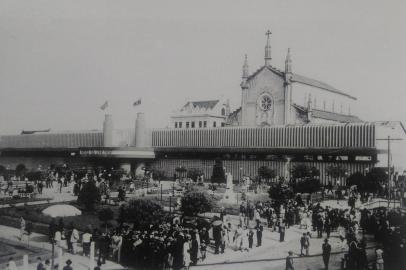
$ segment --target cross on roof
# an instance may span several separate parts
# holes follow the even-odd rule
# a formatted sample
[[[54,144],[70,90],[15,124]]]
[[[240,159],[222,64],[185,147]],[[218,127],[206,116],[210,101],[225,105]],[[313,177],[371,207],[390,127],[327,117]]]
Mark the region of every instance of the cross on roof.
[[[270,30],[269,29],[266,33],[266,34],[269,40],[269,36],[272,34]]]

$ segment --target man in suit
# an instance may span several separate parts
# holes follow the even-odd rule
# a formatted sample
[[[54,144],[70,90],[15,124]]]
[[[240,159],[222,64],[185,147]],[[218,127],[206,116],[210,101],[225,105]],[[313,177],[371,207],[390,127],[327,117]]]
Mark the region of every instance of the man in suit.
[[[328,241],[327,237],[324,241],[324,244],[322,246],[322,253],[323,261],[325,266],[325,270],[328,270],[328,266],[331,252],[331,246],[328,242]]]
[[[256,227],[256,231],[257,243],[257,247],[260,247],[262,244],[262,239],[263,225],[259,223],[258,224]]]
[[[280,223],[279,227],[280,241],[281,242],[283,242],[285,237],[285,228],[286,230],[285,220],[284,220]]]

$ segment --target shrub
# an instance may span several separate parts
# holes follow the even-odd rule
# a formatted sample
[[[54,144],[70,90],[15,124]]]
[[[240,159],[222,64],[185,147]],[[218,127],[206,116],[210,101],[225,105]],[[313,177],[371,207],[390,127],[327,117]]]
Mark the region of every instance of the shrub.
[[[107,208],[101,208],[103,209],[99,210],[98,215],[99,220],[103,223],[104,226],[106,226],[106,230],[107,230],[108,222],[114,219],[114,213],[112,209],[105,207]]]
[[[192,168],[187,171],[187,177],[191,179],[192,179],[195,183],[198,179],[203,173],[200,169]]]
[[[213,174],[212,172],[211,182],[214,183],[226,183],[226,178],[224,170],[222,161],[220,159],[216,159],[215,164],[213,168]]]
[[[101,197],[99,191],[99,190],[96,186],[94,181],[89,181],[83,185],[83,187],[79,193],[78,200],[79,203],[83,205],[87,211],[91,211],[94,210],[95,204],[100,201]]]
[[[314,178],[309,178],[311,179],[307,179],[297,182],[294,186],[294,192],[297,193],[313,193],[319,191],[321,187],[320,181],[319,180]]]
[[[15,171],[16,175],[20,177],[24,176],[27,171],[27,169],[25,165],[23,164],[18,164],[16,167]]]
[[[276,177],[276,171],[268,167],[264,166],[261,166],[263,167],[258,168],[258,175],[260,178],[261,179],[265,179],[266,183],[269,183],[269,180]],[[259,182],[258,184],[260,184]]]
[[[165,214],[161,206],[158,204],[149,200],[134,199],[125,204],[120,207],[119,212],[118,221],[120,224],[127,223],[133,224],[136,229],[143,230],[149,228],[149,225],[154,225],[161,224],[165,218]]]
[[[214,204],[212,200],[206,192],[198,191],[190,191],[192,192],[188,192],[182,197],[181,202],[181,211],[185,214],[183,215],[192,216],[196,216],[197,214],[206,212],[211,211],[214,205]]]
[[[268,191],[269,197],[274,200],[276,206],[280,207],[279,206],[287,202],[287,200],[294,198],[294,194],[290,187],[287,185],[282,181],[279,182],[271,185],[270,189]]]

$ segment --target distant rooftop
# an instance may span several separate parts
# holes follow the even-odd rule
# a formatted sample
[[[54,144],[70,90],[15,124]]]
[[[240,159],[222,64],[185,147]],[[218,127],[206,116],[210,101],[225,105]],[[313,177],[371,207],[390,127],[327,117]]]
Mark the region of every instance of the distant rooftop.
[[[185,104],[182,109],[188,107],[190,104],[194,107],[192,108],[197,108],[212,109],[218,104],[219,100],[209,100],[205,101],[190,101]]]

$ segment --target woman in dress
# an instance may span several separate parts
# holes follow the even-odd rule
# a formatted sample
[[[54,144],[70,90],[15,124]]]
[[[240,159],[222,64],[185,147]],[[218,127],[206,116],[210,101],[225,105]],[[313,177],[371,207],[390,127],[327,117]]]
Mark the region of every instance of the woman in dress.
[[[242,238],[243,230],[241,225],[239,224],[235,232],[234,238],[234,242],[235,250],[241,250]]]
[[[245,225],[242,232],[242,236],[241,243],[242,241],[241,247],[241,251],[247,251],[248,253],[249,249],[248,232],[247,228]]]
[[[183,265],[186,270],[188,270],[190,266],[191,262],[191,258],[190,254],[191,250],[191,235],[187,234],[189,235],[186,235],[186,238],[183,245]]]

